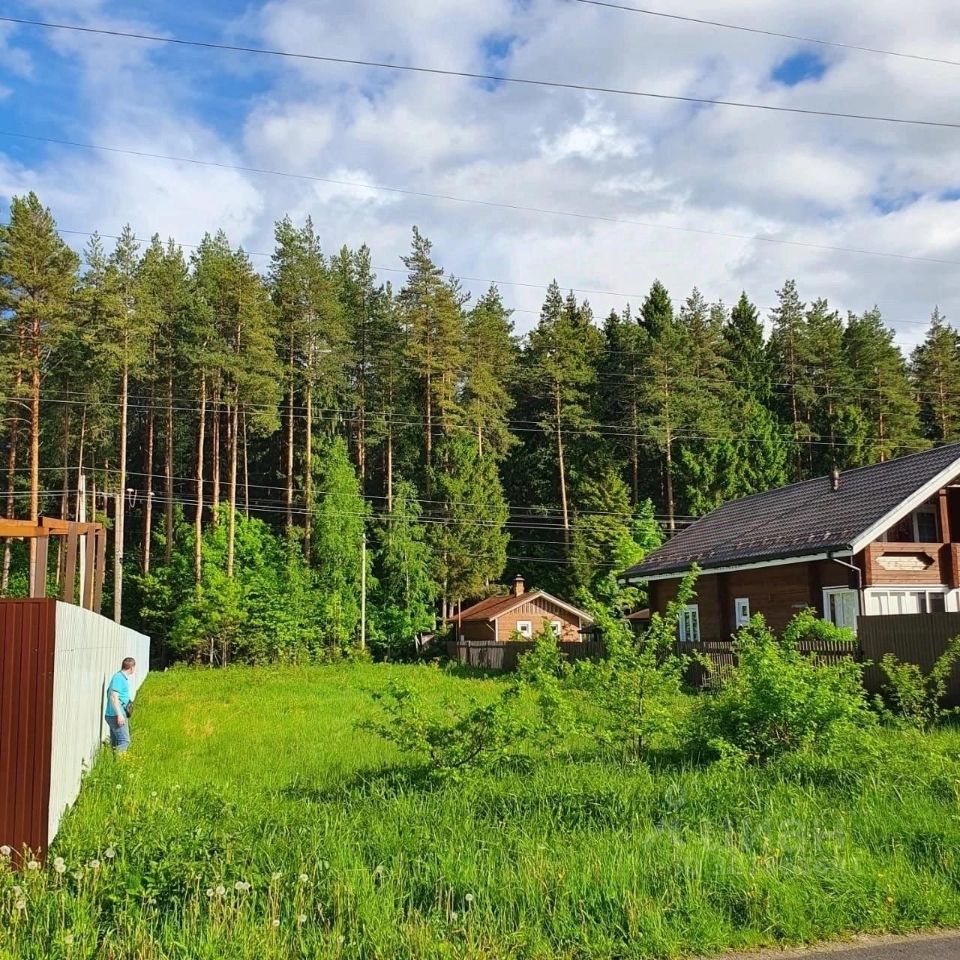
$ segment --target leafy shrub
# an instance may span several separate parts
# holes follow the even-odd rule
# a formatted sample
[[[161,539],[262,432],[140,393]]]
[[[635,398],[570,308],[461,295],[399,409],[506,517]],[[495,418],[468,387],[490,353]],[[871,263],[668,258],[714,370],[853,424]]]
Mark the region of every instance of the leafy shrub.
[[[669,605],[664,615],[654,614],[646,633],[636,637],[628,623],[606,608],[595,608],[592,612],[604,639],[606,656],[596,663],[578,663],[573,680],[582,691],[589,705],[586,717],[593,738],[598,742],[619,745],[633,751],[637,757],[643,756],[655,741],[666,742],[675,740],[682,727],[683,679],[689,658],[677,654],[675,645],[680,612],[693,596],[696,570],[682,581],[675,600]]]
[[[810,608],[806,608],[794,616],[788,624],[783,633],[783,641],[794,647],[804,641],[817,641],[840,645],[845,643],[850,644],[852,650],[856,644],[856,637],[849,628],[837,626],[829,621],[821,618]]]
[[[960,658],[960,635],[950,641],[945,651],[937,660],[930,672],[924,675],[919,665],[901,662],[892,654],[885,654],[880,663],[880,668],[886,679],[883,690],[894,716],[906,724],[924,730],[938,723],[946,712],[942,705],[953,666]]]
[[[835,665],[821,665],[797,649],[795,637],[810,623],[806,616],[788,627],[782,640],[775,637],[759,614],[735,636],[736,666],[729,671],[717,695],[703,698],[697,720],[701,745],[720,755],[761,762],[801,747],[827,743],[853,726],[866,724],[871,717],[863,689],[860,665],[851,659]]]
[[[386,690],[373,693],[374,699],[384,711],[385,718],[363,724],[364,728],[395,744],[402,752],[420,756],[426,763],[429,774],[441,779],[457,775],[468,769],[491,766],[506,755],[519,742],[524,728],[515,706],[517,688],[513,686],[490,703],[480,705],[474,697],[456,702],[448,698],[439,704],[430,704],[417,692],[406,686],[394,682]]]

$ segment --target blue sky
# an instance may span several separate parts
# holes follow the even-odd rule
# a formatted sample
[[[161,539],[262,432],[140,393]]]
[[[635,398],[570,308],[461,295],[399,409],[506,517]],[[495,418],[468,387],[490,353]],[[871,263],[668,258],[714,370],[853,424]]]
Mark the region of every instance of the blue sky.
[[[237,165],[595,215],[598,221],[489,208],[217,168],[179,164],[0,137],[0,195],[36,190],[66,229],[114,233],[127,221],[143,236],[155,230],[189,244],[219,227],[252,252],[269,253],[273,221],[285,214],[314,217],[327,248],[369,243],[376,263],[395,282],[414,222],[433,239],[438,259],[478,293],[489,279],[499,279],[521,330],[530,327],[549,279],[587,291],[599,316],[636,298],[659,276],[679,301],[698,283],[709,300],[734,301],[743,287],[764,308],[787,277],[794,277],[807,300],[826,295],[841,310],[861,311],[878,303],[907,347],[916,342],[934,305],[960,321],[960,271],[948,265],[845,254],[820,248],[843,246],[960,262],[959,132],[676,104],[323,65],[6,26],[0,32],[0,130]],[[958,69],[683,24],[560,0],[408,1],[272,0],[241,5],[223,0],[176,4],[95,0],[14,0],[4,8],[9,15],[341,56],[537,77],[690,96],[960,121],[951,93]],[[960,11],[945,0],[919,0],[906,15],[890,0],[862,6],[854,20],[825,0],[786,9],[770,0],[745,5],[729,0],[688,0],[682,12],[794,33],[960,59]],[[729,235],[792,239],[809,246],[779,246]]]

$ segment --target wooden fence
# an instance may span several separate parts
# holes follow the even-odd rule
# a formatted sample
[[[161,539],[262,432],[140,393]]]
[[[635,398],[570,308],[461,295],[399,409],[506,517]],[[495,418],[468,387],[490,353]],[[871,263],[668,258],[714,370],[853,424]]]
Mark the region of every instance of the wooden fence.
[[[19,851],[26,847],[39,855],[45,854],[57,831],[62,815],[78,794],[83,770],[89,769],[108,730],[103,720],[106,685],[126,655],[137,658],[134,690],[149,669],[149,638],[123,627],[91,611],[51,599],[36,599],[0,600],[0,843]]]
[[[446,645],[446,654],[449,659],[462,665],[488,670],[510,672],[516,670],[519,658],[534,648],[536,643],[519,641],[501,642],[466,642],[448,641]],[[603,644],[595,640],[560,642],[558,645],[562,653],[570,660],[589,659],[599,659],[603,654]]]

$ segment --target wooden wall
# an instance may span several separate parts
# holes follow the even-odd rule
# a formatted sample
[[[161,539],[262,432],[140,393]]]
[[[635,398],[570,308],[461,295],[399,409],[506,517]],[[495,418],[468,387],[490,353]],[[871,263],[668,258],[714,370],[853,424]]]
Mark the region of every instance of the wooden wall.
[[[822,592],[825,587],[849,585],[852,571],[828,560],[787,564],[715,574],[701,574],[695,585],[696,597],[693,602],[699,607],[701,639],[713,641],[726,641],[735,630],[734,601],[744,597],[749,598],[751,615],[762,613],[773,630],[781,631],[802,608],[811,607],[822,616]],[[651,609],[663,614],[668,603],[675,598],[681,581],[676,579],[651,582],[649,586]]]

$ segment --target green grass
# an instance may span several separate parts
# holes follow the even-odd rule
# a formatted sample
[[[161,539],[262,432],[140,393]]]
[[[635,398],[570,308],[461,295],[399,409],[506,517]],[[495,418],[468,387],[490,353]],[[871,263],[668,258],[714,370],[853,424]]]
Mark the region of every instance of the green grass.
[[[533,764],[437,785],[418,779],[410,762],[355,723],[373,712],[369,691],[401,676],[433,696],[493,693],[499,681],[459,678],[426,668],[359,665],[293,669],[176,670],[149,677],[134,719],[134,749],[125,763],[105,752],[64,824],[47,868],[15,877],[0,868],[0,958],[225,958],[419,958],[617,958],[670,957],[778,942],[802,942],[866,931],[905,931],[934,926],[960,926],[960,731],[946,730],[927,736],[877,729],[841,756],[795,758],[748,770],[661,764],[653,769],[594,759],[539,760]],[[54,856],[65,859],[66,874],[53,870]]]

